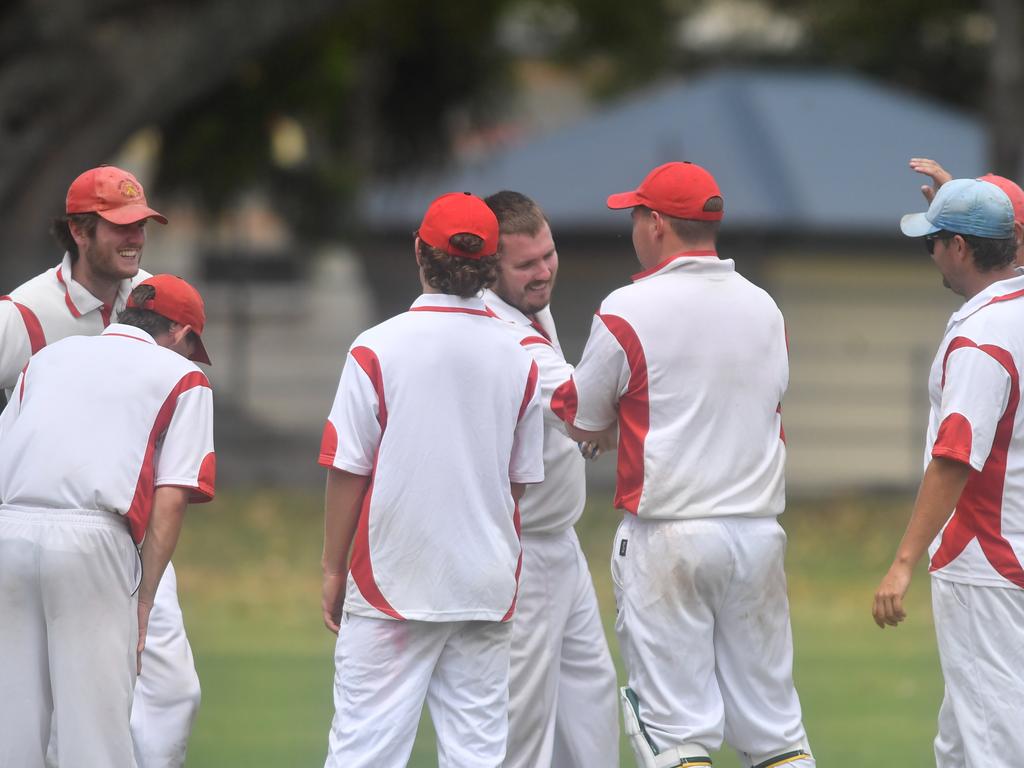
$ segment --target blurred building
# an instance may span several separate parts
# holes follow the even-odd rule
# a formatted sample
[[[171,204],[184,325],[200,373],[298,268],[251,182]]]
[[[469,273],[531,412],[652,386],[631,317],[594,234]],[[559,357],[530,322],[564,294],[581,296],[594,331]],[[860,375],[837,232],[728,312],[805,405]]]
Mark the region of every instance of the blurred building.
[[[418,290],[409,239],[427,203],[441,193],[460,189],[482,195],[511,188],[536,197],[550,216],[560,255],[560,281],[553,307],[568,358],[577,360],[600,299],[638,270],[632,252],[628,214],[605,209],[606,195],[635,187],[649,169],[668,160],[688,159],[708,167],[719,180],[727,206],[719,254],[736,260],[738,270],[770,291],[786,315],[791,353],[791,383],[783,408],[789,451],[789,488],[794,493],[912,487],[921,478],[927,369],[957,298],[947,292],[921,245],[899,235],[899,215],[924,208],[920,179],[907,168],[910,156],[936,157],[957,176],[984,174],[985,134],[978,120],[901,91],[843,72],[729,70],[658,85],[553,131],[455,164],[445,172],[378,184],[367,190],[363,212],[368,234],[358,246],[381,318],[403,310]]]

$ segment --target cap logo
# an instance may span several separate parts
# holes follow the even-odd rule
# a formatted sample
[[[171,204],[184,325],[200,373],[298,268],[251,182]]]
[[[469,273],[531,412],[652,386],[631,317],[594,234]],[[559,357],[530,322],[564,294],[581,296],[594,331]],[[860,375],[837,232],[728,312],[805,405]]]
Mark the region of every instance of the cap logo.
[[[136,199],[141,196],[141,192],[138,186],[129,179],[123,179],[119,184],[119,191],[122,197],[126,199]]]

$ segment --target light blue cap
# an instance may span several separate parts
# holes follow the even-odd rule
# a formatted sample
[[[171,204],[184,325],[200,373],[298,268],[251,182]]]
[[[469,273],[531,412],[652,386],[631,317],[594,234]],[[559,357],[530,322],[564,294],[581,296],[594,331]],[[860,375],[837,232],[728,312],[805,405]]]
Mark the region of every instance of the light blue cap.
[[[974,179],[954,179],[940,186],[926,212],[903,215],[900,224],[901,232],[910,237],[921,237],[943,230],[958,234],[994,239],[1006,239],[1014,236],[1014,218],[1012,204],[1006,193],[991,183]]]

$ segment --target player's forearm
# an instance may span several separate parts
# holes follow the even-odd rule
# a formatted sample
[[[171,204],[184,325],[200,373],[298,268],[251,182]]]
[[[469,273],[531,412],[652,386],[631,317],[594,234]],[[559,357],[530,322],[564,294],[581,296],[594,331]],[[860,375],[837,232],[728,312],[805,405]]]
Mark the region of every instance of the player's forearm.
[[[910,568],[914,567],[952,513],[970,476],[971,467],[963,463],[936,456],[929,464],[925,472],[908,526],[897,550],[894,563]]]
[[[151,515],[141,553],[143,574],[139,590],[139,603],[151,606],[159,583],[176,546],[188,504],[189,490],[174,486],[161,486],[155,489]]]
[[[348,556],[357,526],[360,510],[370,477],[357,475],[332,468],[328,472],[325,494],[325,514],[324,545],[322,559],[322,567],[325,574],[346,573],[348,568]]]

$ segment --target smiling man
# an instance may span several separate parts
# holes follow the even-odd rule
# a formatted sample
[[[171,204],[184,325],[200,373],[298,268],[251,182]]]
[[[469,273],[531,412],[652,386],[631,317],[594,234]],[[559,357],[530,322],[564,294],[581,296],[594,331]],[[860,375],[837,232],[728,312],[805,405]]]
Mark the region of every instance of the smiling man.
[[[614,768],[619,766],[615,671],[601,624],[596,596],[586,561],[574,529],[586,503],[584,463],[575,442],[549,407],[552,392],[574,371],[563,357],[549,307],[558,267],[558,255],[548,221],[536,202],[515,191],[501,191],[485,199],[499,222],[499,272],[495,284],[483,294],[487,306],[506,323],[537,364],[544,415],[544,482],[528,487],[520,502],[523,559],[518,602],[511,642],[509,737],[505,768]]]
[[[148,206],[142,186],[132,174],[112,166],[99,166],[79,175],[69,188],[66,200],[66,215],[55,220],[52,233],[65,252],[62,263],[16,288],[9,296],[0,297],[0,388],[9,391],[32,354],[48,344],[71,335],[99,335],[124,306],[131,289],[149,274],[139,270],[145,241],[145,226],[150,217],[166,225],[166,218]]]
[[[106,164],[84,172],[73,181],[66,196],[65,215],[54,220],[52,234],[65,251],[62,262],[0,298],[0,393],[11,390],[32,355],[45,347],[69,336],[97,336],[118,319],[134,287],[151,275],[140,269],[146,238],[145,226],[151,218],[165,225],[168,219],[148,205],[143,187],[131,172]],[[184,764],[188,738],[200,699],[200,688],[177,597],[174,567],[169,563],[159,586],[143,660],[144,671],[137,681],[132,712],[132,734],[139,768],[175,768]]]

